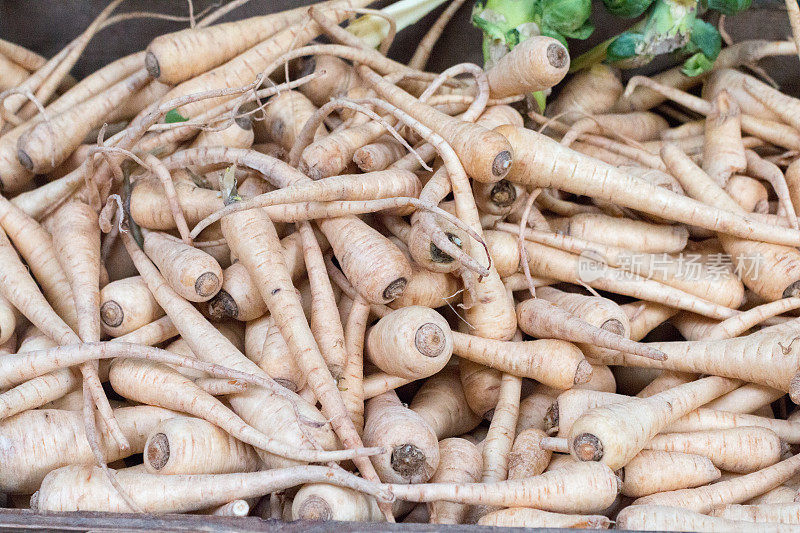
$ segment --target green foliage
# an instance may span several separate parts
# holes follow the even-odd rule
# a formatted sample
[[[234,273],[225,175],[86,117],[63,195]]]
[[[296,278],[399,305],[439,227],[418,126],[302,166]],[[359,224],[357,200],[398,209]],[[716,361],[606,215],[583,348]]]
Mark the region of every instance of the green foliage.
[[[733,15],[746,10],[751,6],[752,0],[703,0],[703,5],[708,9],[718,11],[726,15]]]
[[[607,11],[616,16],[627,18],[633,18],[638,17],[644,13],[650,6],[653,2],[653,0],[602,0]]]
[[[472,23],[483,31],[484,39],[483,44],[484,58],[487,68],[519,43],[534,35],[546,35],[557,39],[566,45],[566,38],[585,39],[592,34],[594,27],[589,19],[591,12],[591,0],[478,0],[473,8]]]
[[[176,109],[171,109],[173,110],[168,111],[165,117],[165,123],[174,123],[185,122],[189,120],[188,118],[182,116]]]
[[[684,47],[683,51],[692,55],[685,61],[682,71],[689,76],[696,76],[706,72],[711,69],[721,49],[721,37],[717,29],[712,25],[699,19],[695,19],[692,26],[691,34],[691,38],[688,44]]]

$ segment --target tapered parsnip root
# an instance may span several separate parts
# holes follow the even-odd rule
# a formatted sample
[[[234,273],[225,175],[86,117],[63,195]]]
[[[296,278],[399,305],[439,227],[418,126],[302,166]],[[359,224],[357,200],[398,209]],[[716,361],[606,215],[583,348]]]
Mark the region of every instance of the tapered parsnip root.
[[[633,353],[640,356],[657,360],[663,360],[667,358],[663,353],[648,346],[625,338],[617,333],[594,326],[552,303],[545,300],[534,298],[520,303],[517,307],[518,321],[521,329],[530,335],[541,338],[556,337],[577,341],[592,345]]]
[[[395,393],[391,391],[366,401],[363,438],[366,445],[383,447],[388,452],[375,456],[371,459],[381,480],[394,483],[423,483],[431,478],[439,464],[439,445],[435,434],[419,414],[403,406]]]
[[[648,441],[673,421],[715,398],[736,388],[740,384],[735,380],[716,377],[708,377],[667,390],[644,399],[636,398],[621,404],[612,404],[592,409],[576,420],[569,431],[570,453],[577,459],[584,461],[601,461],[615,469],[623,466],[646,446]]]
[[[721,472],[708,458],[693,454],[659,451],[643,450],[627,463],[623,470],[622,479],[623,479],[622,494],[629,497],[640,497],[655,493],[679,489],[701,486],[715,481],[720,478]]]
[[[770,429],[755,427],[741,427],[722,430],[715,430],[681,433],[662,434],[655,437],[647,444],[648,449],[695,454],[707,457],[721,470],[737,473],[747,473],[754,472],[778,462],[783,451],[779,437]]]
[[[509,96],[522,95],[548,89],[559,83],[566,74],[569,68],[569,55],[565,47],[555,39],[543,36],[536,36],[525,40],[500,59],[487,72],[491,98],[504,98]]]
[[[190,511],[230,502],[235,499],[243,499],[264,495],[306,483],[318,482],[333,483],[382,497],[386,494],[379,486],[347,473],[343,470],[322,467],[302,466],[260,472],[206,475],[178,475],[166,476],[136,472],[120,471],[116,473],[117,481],[137,506],[148,512],[158,514]],[[36,498],[37,511],[69,511],[86,510],[116,512],[129,512],[130,508],[117,494],[99,468],[75,466],[68,466],[54,471],[46,476]]]
[[[743,505],[731,504],[713,509],[709,512],[709,515],[723,518],[730,520],[738,520],[746,522],[769,523],[800,525],[800,503],[790,502],[792,503],[781,503],[750,505]]]
[[[155,474],[217,474],[255,471],[261,469],[262,463],[252,447],[236,439],[222,429],[202,419],[187,417],[178,417],[161,422],[150,431],[143,451],[144,465],[148,472]]]
[[[152,259],[172,288],[181,296],[192,302],[201,302],[209,300],[218,292],[222,284],[223,273],[221,268],[215,259],[203,251],[188,245],[176,239],[161,233],[146,231],[144,238],[144,251]]]
[[[778,244],[797,245],[800,241],[800,233],[790,230],[779,230],[773,226],[755,221],[746,217],[718,209],[712,209],[708,206],[666,190],[561,146],[554,141],[533,131],[511,126],[500,126],[495,131],[505,136],[514,147],[515,159],[508,177],[510,181],[528,186],[559,189],[576,194],[586,195],[667,219],[694,225],[744,238]],[[574,176],[582,176],[579,181]]]
[[[367,334],[365,352],[368,359],[384,372],[396,376],[412,379],[427,377],[437,373],[447,364],[453,352],[453,335],[448,324],[443,317],[431,309],[419,306],[401,308],[382,318]]]
[[[419,414],[428,424],[432,428],[439,439],[457,436],[473,430],[482,419],[471,410],[467,403],[459,376],[458,368],[454,366],[448,366],[427,380],[417,393],[409,407]]]
[[[685,489],[666,492],[646,496],[635,501],[635,505],[667,505],[704,513],[719,505],[740,503],[759,495],[780,485],[794,476],[800,463],[800,456],[797,455],[756,472],[737,477],[709,485],[692,489]]]
[[[143,361],[119,360],[113,363],[109,375],[113,387],[121,394],[136,401],[170,407],[211,421],[239,439],[267,452],[298,461],[315,462],[324,462],[332,460],[349,459],[362,454],[359,450],[356,454],[297,449],[270,438],[248,425],[220,402],[200,389],[192,381],[167,367]],[[145,391],[140,389],[139,384],[148,382],[156,384],[151,390]],[[367,455],[379,452],[380,448],[367,451]]]
[[[521,507],[513,507],[506,509],[492,512],[480,518],[477,525],[498,527],[547,528],[603,529],[608,529],[612,523],[610,519],[601,515],[568,514],[554,513],[533,508]]]
[[[387,485],[396,498],[412,501],[446,501],[476,505],[512,506],[533,505],[544,510],[563,513],[586,513],[597,512],[611,505],[618,494],[621,483],[614,473],[607,467],[599,463],[576,463],[565,468],[529,478],[484,484],[484,483],[463,484],[445,483],[410,485]]]
[[[47,409],[33,409],[0,422],[6,444],[3,448],[0,464],[0,485],[5,493],[31,493],[37,489],[46,475],[53,470],[71,464],[92,466],[95,459],[86,438],[81,412]],[[100,434],[100,446],[106,461],[110,462],[143,451],[149,433],[162,421],[179,416],[172,411],[150,406],[139,406],[117,409],[113,413],[131,447],[122,452],[116,444],[107,440]]]
[[[722,532],[740,530],[744,530],[762,533],[776,533],[788,531],[787,526],[774,524],[755,525],[751,522],[731,520],[717,517],[712,517],[699,513],[667,506],[657,505],[631,505],[621,511],[617,516],[617,526],[621,529],[643,531],[668,530],[686,530],[710,532]]]
[[[462,438],[448,438],[439,442],[439,448],[440,460],[438,468],[430,480],[431,483],[471,483],[478,482],[481,476],[482,458],[480,451],[476,445]],[[441,501],[427,503],[430,514],[430,523],[439,524],[462,524],[466,518],[469,506],[461,504]]]
[[[458,356],[517,376],[533,379],[557,389],[565,389],[588,381],[592,374],[591,365],[584,359],[583,354],[576,346],[565,341],[546,339],[518,342],[494,340],[453,332],[453,353]]]
[[[100,299],[100,314],[103,324],[104,333],[116,337],[129,333],[163,316],[164,312],[151,293],[141,276],[135,276],[110,283],[101,290]]]

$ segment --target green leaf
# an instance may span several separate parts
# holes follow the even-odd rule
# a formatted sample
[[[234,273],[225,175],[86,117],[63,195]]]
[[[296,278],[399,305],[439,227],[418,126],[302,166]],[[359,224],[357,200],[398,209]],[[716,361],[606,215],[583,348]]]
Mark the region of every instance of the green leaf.
[[[171,109],[165,116],[165,123],[174,123],[185,122],[189,120],[189,119],[182,116],[176,109]]]
[[[602,0],[607,11],[616,16],[624,18],[634,18],[643,14],[653,2],[653,0]]]
[[[681,70],[686,76],[693,77],[702,74],[710,70],[713,66],[714,61],[705,56],[701,51],[686,60]]]
[[[545,110],[546,102],[546,96],[542,90],[537,92],[531,93],[532,96],[538,105],[540,114],[544,114]]]

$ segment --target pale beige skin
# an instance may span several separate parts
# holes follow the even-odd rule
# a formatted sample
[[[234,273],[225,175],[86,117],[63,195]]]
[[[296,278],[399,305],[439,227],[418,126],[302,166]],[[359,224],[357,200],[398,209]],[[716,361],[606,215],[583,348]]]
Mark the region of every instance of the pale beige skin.
[[[469,408],[459,376],[458,368],[454,366],[449,366],[427,380],[419,390],[410,404],[410,408],[419,414],[431,427],[439,439],[457,436],[469,432],[480,423],[481,417],[475,413]]]
[[[519,410],[521,387],[521,378],[503,372],[501,379],[498,401],[493,411],[490,425],[485,437],[481,443],[481,450],[483,459],[481,483],[489,483],[502,481],[509,479],[508,475],[510,455],[514,442],[513,433],[516,427]],[[469,517],[470,521],[475,521],[481,516],[494,509],[488,506],[480,505],[472,508]],[[517,334],[516,338],[521,338],[521,334]]]
[[[459,438],[448,438],[439,442],[440,460],[438,468],[430,480],[431,483],[446,483],[450,482],[473,483],[480,481],[482,468],[482,456],[479,448],[467,440]],[[459,524],[464,522],[469,509],[467,505],[448,502],[429,502],[427,506],[430,514],[429,522],[439,524]]]
[[[128,359],[115,361],[111,368],[109,377],[113,387],[121,394],[133,400],[168,407],[209,420],[237,438],[267,453],[298,461],[315,462],[316,457],[325,460],[336,460],[337,452],[309,452],[269,437],[246,423],[222,403],[203,391],[193,382],[166,366]],[[149,382],[157,385],[144,391],[140,384]],[[343,454],[355,456],[359,454]]]
[[[800,253],[793,247],[772,245],[767,242],[754,242],[740,239],[727,235],[720,235],[720,241],[734,263],[741,271],[744,284],[755,293],[769,301],[794,295],[794,288],[800,277]],[[669,168],[681,182],[690,197],[704,201],[718,208],[729,210],[735,213],[744,214],[744,210],[717,184],[676,147],[668,144],[662,150],[662,156]],[[758,276],[743,258],[757,254],[760,258],[759,267],[774,274],[769,276]]]
[[[789,531],[795,531],[790,526],[774,524],[763,524],[756,525],[751,522],[738,521],[709,516],[683,509],[659,505],[635,505],[623,509],[617,517],[617,526],[621,529],[649,531],[661,530],[662,531],[688,529],[695,531],[716,532],[724,532],[740,530],[744,530],[762,533],[779,533]]]
[[[243,443],[213,424],[202,419],[182,416],[161,422],[150,430],[143,451],[145,469],[151,474],[215,474],[256,471],[261,469],[262,463],[252,446]]]
[[[197,357],[202,360],[220,362],[232,368],[237,368],[270,379],[255,363],[248,359],[218,330],[206,320],[192,305],[178,297],[143,254],[127,236],[122,234],[126,248],[140,271],[146,273],[152,290],[166,310],[176,328]],[[228,399],[235,412],[245,420],[251,422],[256,429],[284,440],[311,446],[305,434],[310,434],[324,448],[331,449],[336,446],[335,436],[328,423],[318,427],[300,427],[295,415],[297,408],[306,417],[316,421],[325,421],[324,417],[312,405],[284,388],[279,396],[274,390],[266,390],[260,387],[251,387],[244,393],[232,395]],[[269,454],[259,455],[272,466],[286,463]]]
[[[476,363],[464,358],[459,358],[458,364],[459,374],[463,392],[469,409],[483,418],[489,418],[492,410],[497,404],[500,394],[500,385],[503,373],[498,370]]]
[[[741,141],[741,112],[739,106],[724,89],[715,96],[711,111],[707,116],[705,122],[703,158],[702,168],[718,185],[725,186],[731,176],[744,170],[747,165],[743,145]]]
[[[675,420],[713,399],[735,388],[740,383],[736,380],[716,377],[708,377],[665,391],[644,399],[634,398],[622,404],[612,404],[590,410],[580,417],[572,426],[569,433],[570,453],[577,458],[583,460],[599,460],[615,469],[623,466],[634,456],[646,446],[648,441]]]
[[[17,314],[14,308],[8,300],[4,297],[0,295],[0,344],[5,344],[13,338],[17,324]]]
[[[633,503],[637,505],[643,504],[666,505],[687,509],[697,512],[706,513],[717,506],[727,504],[737,504],[759,495],[780,485],[793,477],[800,462],[800,455],[796,455],[759,471],[698,488],[672,491],[660,493],[640,498]]]
[[[583,354],[576,346],[565,341],[546,339],[514,342],[486,339],[453,331],[454,354],[462,358],[522,377],[534,379],[546,385],[563,390],[580,383],[586,383],[592,375],[591,365],[584,359]]]
[[[420,266],[412,261],[406,245],[399,239],[394,237],[390,239],[406,256],[411,264],[412,274],[402,294],[388,305],[393,309],[398,309],[403,307],[418,306],[433,308],[440,307],[444,301],[454,301],[453,295],[459,291],[461,285],[458,279],[451,274],[440,272],[434,272]]]
[[[731,520],[739,520],[749,522],[763,522],[796,525],[800,525],[800,503],[793,502],[789,503],[785,503],[761,504],[757,505],[743,505],[731,504],[715,508],[710,511],[709,515],[725,518]]]
[[[48,122],[40,122],[21,136],[18,142],[18,157],[27,170],[38,174],[49,172],[66,159],[83,141],[86,135],[101,124],[109,113],[145,85],[149,78],[145,70],[141,69],[102,92],[86,100],[55,116],[50,116]]]
[[[720,209],[712,209],[705,205],[619,171],[607,165],[562,147],[550,139],[533,131],[509,126],[502,126],[494,130],[508,138],[515,150],[515,161],[508,175],[510,181],[531,186],[559,188],[574,194],[581,194],[615,202],[620,205],[672,220],[728,233],[740,237],[778,244],[797,245],[800,240],[798,232],[783,228],[779,229]],[[570,176],[581,175],[592,176],[601,171],[606,178],[594,182],[570,180]],[[561,163],[556,168],[558,172],[550,174],[544,168],[552,168],[555,159]],[[643,204],[641,198],[650,198],[649,202]]]
[[[306,483],[321,482],[333,483],[357,489],[365,493],[385,497],[385,491],[375,485],[342,470],[313,466],[302,466],[257,472],[228,474],[162,476],[142,472],[138,469],[118,471],[116,475],[117,481],[140,509],[156,514],[188,512],[224,504],[236,499],[244,499],[268,494]],[[36,508],[40,511],[64,511],[91,510],[115,512],[131,512],[130,508],[111,485],[106,475],[97,467],[73,465],[55,470],[46,476],[36,498]]]
[[[535,505],[543,510],[565,513],[587,513],[598,512],[608,507],[615,500],[621,484],[615,474],[602,463],[576,463],[567,467],[530,478],[486,484],[480,483],[467,484],[459,483],[446,483],[411,485],[387,485],[396,497],[411,501],[449,501],[474,505],[482,505],[510,507],[524,505]]]
[[[565,340],[571,340],[613,350],[620,350],[640,356],[659,360],[666,359],[665,355],[657,350],[653,350],[650,346],[632,341],[619,333],[620,328],[616,327],[616,331],[611,331],[597,327],[591,324],[558,305],[538,298],[532,298],[517,304],[517,315],[520,329],[530,335],[540,338],[556,337]],[[597,357],[605,352],[598,351],[592,354]]]
[[[144,238],[144,250],[157,266],[170,285],[178,294],[192,302],[204,302],[212,298],[221,288],[223,281],[223,273],[221,267],[215,259],[201,250],[188,245],[162,233],[146,231]]]
[[[71,464],[93,466],[95,459],[86,438],[81,412],[56,410],[30,410],[14,417],[0,422],[0,426],[12,445],[4,451],[0,469],[2,473],[0,484],[5,492],[29,493],[37,490],[46,474],[57,468]],[[149,432],[161,421],[178,416],[174,412],[151,406],[119,408],[113,413],[131,447],[123,452],[103,435],[99,435],[100,445],[108,462],[143,451]]]
[[[382,446],[388,452],[370,458],[381,481],[396,483],[423,483],[431,478],[439,464],[439,446],[434,432],[419,414],[403,406],[394,392],[389,392],[366,401],[363,439],[366,446]]]
[[[164,316],[164,311],[150,292],[140,275],[110,283],[101,290],[100,297],[100,310],[104,333],[116,337],[126,334],[159,318]]]
[[[729,178],[725,186],[725,190],[745,211],[763,213],[769,209],[769,192],[765,186],[759,181],[748,176],[734,175]]]
[[[397,310],[383,318],[367,332],[365,356],[379,368],[389,374],[410,379],[417,379],[435,374],[447,364],[453,351],[453,341],[450,327],[442,316],[429,308],[418,306],[412,306]]]
[[[540,440],[547,436],[545,432],[539,429],[533,428],[528,428],[518,433],[514,441],[508,457],[508,479],[520,479],[535,476],[541,474],[551,461],[552,451],[542,449],[539,445]]]
[[[743,503],[750,505],[770,504],[789,503],[794,503],[794,499],[797,494],[797,489],[789,481],[789,483],[775,487],[775,488],[745,502]]]
[[[277,13],[254,17],[233,22],[215,25],[210,27],[188,29],[157,36],[147,47],[148,58],[144,61],[153,76],[163,82],[174,85],[211,69],[234,57],[259,42],[270,37],[287,26],[303,19],[306,11],[303,7]],[[203,47],[204,53],[195,61],[186,60],[187,50],[197,50],[197,47]]]
[[[308,98],[301,93],[293,91],[287,91],[272,98],[264,111],[265,116],[263,124],[271,140],[287,150],[291,150],[303,125],[313,115],[317,108]],[[316,131],[315,138],[321,138],[327,135],[327,130],[322,124]]]
[[[644,253],[671,253],[680,252],[686,245],[688,237],[688,232],[684,226],[674,226],[655,224],[623,218],[616,218],[600,214],[584,213],[575,215],[567,219],[551,221],[551,225],[556,229],[561,229],[568,235],[594,242],[633,250]]]
[[[165,98],[173,98],[205,90],[223,87],[237,87],[250,83],[277,58],[289,49],[304,45],[319,34],[318,24],[308,24],[303,27],[297,26],[287,27],[216,68],[195,76],[182,82],[171,90]],[[179,111],[184,117],[192,118],[213,107],[218,103],[214,101],[206,102],[202,101],[180,107]],[[341,22],[347,15],[343,9],[334,9],[327,16]],[[349,1],[337,2],[336,6],[345,6],[364,7],[368,2],[359,0]]]
[[[637,141],[648,141],[659,138],[660,134],[667,129],[668,124],[664,118],[657,114],[646,112],[636,112],[623,114],[600,114],[580,119],[574,122],[561,140],[561,145],[570,146],[573,142],[584,134],[596,134],[621,139]]]
[[[355,151],[353,156],[353,160],[362,172],[370,172],[382,170],[386,168],[399,159],[407,153],[405,147],[400,143],[389,136],[385,135],[376,142],[363,146]]]
[[[685,433],[663,434],[655,436],[647,446],[649,449],[696,454],[707,457],[721,470],[737,473],[750,473],[767,467],[780,461],[782,450],[780,438],[772,430],[756,427],[742,427],[722,430],[716,430]]]
[[[3,54],[0,54],[0,79],[3,79],[0,83],[0,90],[6,90],[15,87],[30,76],[30,74],[26,69],[12,61]]]
[[[58,315],[73,329],[77,329],[77,316],[74,299],[68,279],[57,257],[52,237],[42,226],[3,197],[0,201],[0,225],[23,259],[33,276],[40,285],[42,292]],[[14,305],[24,313],[25,306]],[[50,329],[39,327],[46,332]]]
[[[520,405],[520,409],[516,431],[517,435],[528,429],[545,430],[544,418],[547,411],[555,400],[555,396],[552,396],[549,390],[545,392],[535,391],[521,400]]]
[[[611,525],[611,520],[604,516],[600,515],[568,514],[550,512],[528,507],[513,507],[506,509],[495,511],[484,516],[478,521],[478,525],[502,527],[520,527],[527,528],[532,527],[555,528],[604,529],[608,529]]]
[[[573,76],[564,85],[558,97],[553,102],[548,104],[547,109],[548,116],[559,117],[562,121],[570,124],[586,115],[591,115],[609,112],[622,94],[624,89],[613,68],[603,65],[596,65]]]
[[[692,454],[660,451],[644,450],[628,462],[623,471],[623,481],[622,494],[631,497],[639,497],[660,492],[699,486],[714,482],[720,478],[721,473],[708,458]]]
[[[305,484],[296,494],[291,504],[291,520],[298,520],[376,522],[385,520],[374,498],[348,488],[322,483]]]
[[[294,359],[290,356],[289,349],[270,315],[266,314],[261,317],[247,323],[245,331],[245,354],[277,382],[295,392],[301,390],[305,385],[305,378]]]

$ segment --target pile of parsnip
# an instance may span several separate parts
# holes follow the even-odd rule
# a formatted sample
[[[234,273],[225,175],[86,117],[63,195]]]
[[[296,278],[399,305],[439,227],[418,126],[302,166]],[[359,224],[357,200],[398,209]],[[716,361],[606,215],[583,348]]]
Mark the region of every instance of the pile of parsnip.
[[[435,74],[424,70],[433,45],[462,1],[453,1],[422,41],[407,66],[385,57],[399,24],[390,14],[367,9],[368,0],[336,0],[234,22],[210,24],[240,2],[233,2],[76,82],[68,73],[96,32],[140,14],[113,14],[121,0],[114,0],[83,33],[50,60],[0,39],[0,503],[40,511],[195,513],[265,518],[700,531],[800,531],[800,416],[778,417],[770,405],[800,398],[800,102],[761,80],[758,59],[798,53],[794,42],[743,41],[723,48],[712,72],[690,79],[677,68],[622,84],[618,72],[601,64],[568,77],[569,55],[559,40],[539,35],[524,41],[488,70],[464,63]],[[378,48],[346,28],[356,14],[378,27]],[[529,94],[557,86],[543,115],[529,109]],[[641,342],[655,329],[671,342]]]

